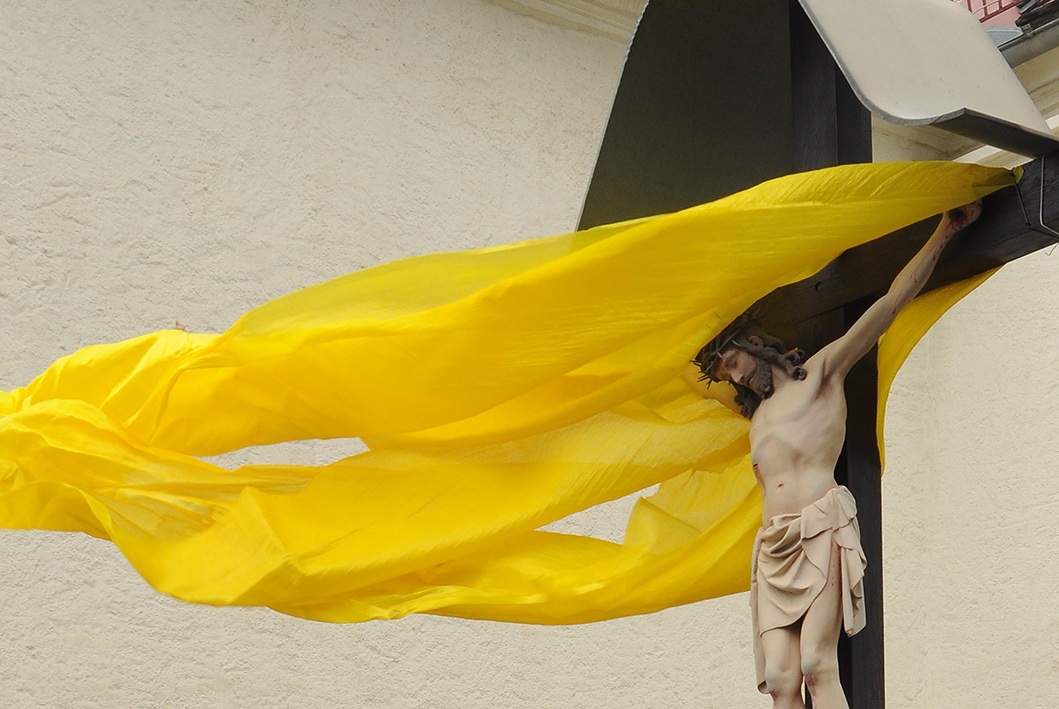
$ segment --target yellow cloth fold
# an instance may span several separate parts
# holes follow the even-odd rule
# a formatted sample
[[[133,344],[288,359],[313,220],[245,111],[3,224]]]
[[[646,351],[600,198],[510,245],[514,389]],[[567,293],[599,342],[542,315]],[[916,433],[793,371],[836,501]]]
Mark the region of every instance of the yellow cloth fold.
[[[571,624],[645,612],[747,589],[749,554],[760,516],[760,499],[746,460],[748,424],[721,401],[701,398],[681,380],[689,358],[722,327],[773,288],[810,276],[846,249],[1011,184],[1008,172],[952,162],[847,166],[780,178],[733,196],[677,213],[500,247],[402,260],[305,289],[252,310],[221,336],[160,332],[120,343],[88,347],[58,361],[25,388],[0,393],[0,526],[85,532],[112,540],[154,588],[192,602],[259,605],[308,618],[345,622],[423,612],[522,622]],[[373,450],[326,466],[246,466],[231,472],[194,458],[273,441],[360,436]],[[661,482],[659,493],[636,504],[623,544],[538,530],[550,521]],[[894,372],[916,338],[961,292],[953,288],[913,304],[885,338],[904,345],[883,350],[880,372]]]

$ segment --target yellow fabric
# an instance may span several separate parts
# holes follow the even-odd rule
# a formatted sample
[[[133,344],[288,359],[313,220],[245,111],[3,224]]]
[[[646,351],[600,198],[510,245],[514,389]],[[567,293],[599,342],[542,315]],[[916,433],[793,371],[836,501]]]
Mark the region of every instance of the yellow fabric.
[[[776,179],[740,194],[682,212],[495,248],[402,260],[305,289],[252,310],[220,336],[167,331],[84,349],[58,361],[27,387],[0,394],[0,526],[78,531],[111,539],[152,586],[185,600],[215,604],[258,604],[307,618],[345,622],[422,612],[535,623],[574,623],[645,612],[747,589],[749,557],[761,504],[747,461],[747,422],[715,398],[702,398],[682,380],[690,357],[728,322],[773,288],[810,276],[844,250],[1012,183],[1010,173],[966,164],[921,163],[848,166]],[[330,437],[361,437],[373,450],[323,467],[249,465],[231,472],[195,458],[258,444]],[[635,506],[623,544],[538,530],[552,520],[657,483],[661,489]],[[887,335],[895,341],[948,306],[940,294]],[[905,352],[884,349],[883,371],[895,369]]]
[[[996,268],[976,276],[926,293],[918,297],[898,315],[896,320],[879,342],[878,367],[877,434],[880,459],[885,465],[884,427],[889,390],[902,364],[922,337],[950,307],[975,289],[1000,269]]]

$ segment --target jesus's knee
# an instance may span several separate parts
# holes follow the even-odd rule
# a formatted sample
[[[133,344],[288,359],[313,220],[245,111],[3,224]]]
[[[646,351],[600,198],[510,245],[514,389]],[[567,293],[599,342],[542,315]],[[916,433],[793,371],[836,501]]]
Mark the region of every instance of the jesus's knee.
[[[778,698],[790,698],[800,695],[802,682],[802,676],[796,664],[792,663],[788,666],[783,665],[766,663],[765,674],[765,681],[770,694]]]
[[[806,684],[811,690],[814,686],[839,682],[839,670],[837,656],[833,648],[828,652],[808,652],[803,648],[801,663],[801,669]]]

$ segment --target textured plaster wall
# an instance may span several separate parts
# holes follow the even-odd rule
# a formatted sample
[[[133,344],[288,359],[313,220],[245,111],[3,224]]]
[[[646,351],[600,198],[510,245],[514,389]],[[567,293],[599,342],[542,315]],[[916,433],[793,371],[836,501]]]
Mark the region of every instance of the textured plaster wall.
[[[894,707],[1059,707],[1059,566],[1055,558],[1059,509],[1059,340],[1055,313],[1059,310],[1059,254],[1045,250],[1008,265],[955,308],[922,341],[899,376],[888,406],[888,471],[883,480],[888,699]]]
[[[281,2],[142,0],[2,1],[0,14],[0,388],[22,384],[56,357],[92,342],[114,340],[181,323],[196,331],[220,331],[249,307],[301,286],[404,255],[489,244],[569,230],[576,222],[625,50],[620,42],[542,23],[479,0],[312,0]],[[721,601],[707,618],[698,607],[588,627],[540,628],[416,616],[396,622],[333,626],[296,620],[261,609],[196,607],[165,598],[147,587],[109,544],[77,535],[1,532],[0,548],[0,706],[150,707],[155,706],[551,707],[737,706],[755,702],[743,598]],[[321,461],[338,455],[333,447],[305,444],[241,456],[246,459]],[[613,533],[621,517],[598,512],[583,519]]]
[[[575,224],[625,48],[620,42],[542,23],[479,0],[240,2],[2,0],[0,31],[0,388],[21,385],[56,357],[89,343],[123,338],[182,322],[193,330],[220,331],[248,308],[292,289],[400,256],[564,231]],[[298,621],[262,609],[192,607],[157,594],[138,578],[109,543],[74,535],[2,531],[0,541],[0,706],[710,707],[768,706],[754,688],[745,595],[603,624],[555,628],[467,622],[430,616],[344,627]],[[894,707],[1056,707],[1059,568],[1049,554],[1059,502],[1056,474],[1058,358],[1050,346],[1059,291],[1059,257],[1040,254],[1008,268],[953,312],[915,353],[892,394],[886,495],[888,692]],[[298,443],[226,459],[325,462],[349,446]],[[621,527],[621,504],[565,523],[611,536]]]

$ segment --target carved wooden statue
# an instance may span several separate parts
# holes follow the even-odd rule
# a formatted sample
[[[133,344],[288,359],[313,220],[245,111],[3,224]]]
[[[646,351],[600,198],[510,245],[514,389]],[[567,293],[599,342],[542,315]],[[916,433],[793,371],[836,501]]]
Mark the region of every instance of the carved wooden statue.
[[[802,350],[787,350],[783,343],[761,331],[754,320],[743,316],[700,351],[696,358],[705,379],[730,382],[737,390],[736,402],[751,421],[750,440],[753,468],[763,494],[763,525],[757,536],[752,563],[751,600],[758,688],[772,695],[775,708],[804,707],[800,691],[804,679],[817,709],[848,707],[839,679],[837,645],[840,629],[852,636],[865,626],[862,581],[865,566],[853,495],[835,482],[834,471],[844,441],[846,422],[845,378],[855,363],[868,353],[899,311],[919,293],[933,270],[945,246],[958,231],[979,217],[980,203],[947,212],[924,247],[899,274],[890,288],[845,334],[806,360]]]

